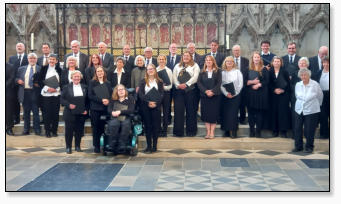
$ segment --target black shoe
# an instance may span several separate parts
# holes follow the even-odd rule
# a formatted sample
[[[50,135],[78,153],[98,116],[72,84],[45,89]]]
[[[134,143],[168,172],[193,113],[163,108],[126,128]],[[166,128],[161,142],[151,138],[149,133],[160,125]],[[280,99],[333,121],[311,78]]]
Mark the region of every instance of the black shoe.
[[[52,137],[57,137],[59,135],[55,132],[52,132]]]
[[[261,132],[256,131],[258,132],[255,133],[255,137],[258,138],[262,138],[262,136]]]
[[[51,135],[49,131],[45,131],[47,132],[45,133],[47,138],[51,138]]]
[[[22,135],[29,135],[30,134],[29,131],[24,131],[23,130]]]
[[[12,132],[12,128],[8,128],[6,131],[6,134],[9,135],[14,135],[13,130]]]
[[[40,124],[44,124],[44,121],[40,121]]]
[[[41,131],[35,131],[35,135],[40,136],[41,135]]]
[[[249,135],[249,137],[255,137],[255,131],[250,130]]]
[[[192,132],[189,132],[187,133],[186,134],[187,137],[192,137],[196,136],[196,133]]]
[[[75,147],[75,151],[78,152],[83,152],[80,147]]]
[[[232,131],[231,139],[232,138],[234,139],[237,138],[237,131]]]
[[[20,122],[20,120],[14,120],[14,124],[19,124]]]
[[[295,148],[291,151],[294,152],[300,152],[304,149],[302,148]]]
[[[226,137],[230,137],[230,131],[225,131],[224,136]]]
[[[67,154],[71,154],[72,152],[71,148],[66,148],[66,152]]]
[[[155,148],[154,146],[151,150],[151,152],[156,152],[157,150],[156,146]]]
[[[279,132],[275,131],[273,131],[272,136],[273,137],[278,137],[279,136]]]
[[[185,135],[181,134],[173,134],[174,137],[183,137]]]
[[[307,148],[302,152],[311,154],[313,151],[312,149],[308,148]]]
[[[167,137],[167,132],[163,131],[161,132],[160,132],[159,136],[162,137]]]
[[[281,133],[281,136],[280,137],[284,138],[288,138],[288,137],[286,132]]]
[[[241,120],[239,123],[243,125],[246,125],[247,124],[246,120]]]
[[[148,148],[148,147],[142,152],[146,154],[151,154],[152,152],[151,148]]]
[[[100,148],[99,147],[95,147],[94,149],[94,153],[100,153]]]

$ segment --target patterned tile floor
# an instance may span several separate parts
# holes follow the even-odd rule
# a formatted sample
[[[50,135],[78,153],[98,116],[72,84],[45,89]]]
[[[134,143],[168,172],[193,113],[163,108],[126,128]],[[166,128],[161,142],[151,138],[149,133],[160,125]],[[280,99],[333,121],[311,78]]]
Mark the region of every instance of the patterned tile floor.
[[[284,152],[261,150],[180,150],[163,150],[151,155],[140,153],[135,157],[121,155],[113,157],[90,153],[91,149],[81,153],[65,154],[63,149],[35,148],[7,148],[6,153],[6,191],[13,191],[24,190],[28,191],[35,190],[88,190],[87,188],[63,188],[63,185],[67,186],[74,185],[70,179],[58,180],[57,188],[43,188],[47,184],[52,185],[51,181],[45,178],[48,172],[49,178],[53,178],[53,170],[62,164],[75,165],[84,164],[89,167],[89,172],[85,171],[81,175],[89,175],[103,164],[117,164],[120,168],[114,170],[106,180],[97,190],[104,191],[329,191],[329,152],[314,152],[314,154],[292,154]],[[73,168],[67,168],[61,172],[67,175],[74,172]],[[39,187],[31,188],[32,184],[40,182],[44,183]],[[75,176],[74,182],[82,181],[82,177]],[[86,185],[94,181],[85,181]]]

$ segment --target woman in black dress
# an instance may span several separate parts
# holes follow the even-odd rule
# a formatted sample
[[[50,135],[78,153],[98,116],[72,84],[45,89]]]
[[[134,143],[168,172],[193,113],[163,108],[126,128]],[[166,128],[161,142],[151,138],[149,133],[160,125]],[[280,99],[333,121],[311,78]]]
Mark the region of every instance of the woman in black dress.
[[[61,103],[64,107],[63,117],[65,122],[65,131],[66,153],[71,155],[72,151],[71,149],[72,145],[73,135],[75,136],[75,149],[78,153],[82,151],[80,147],[81,138],[84,134],[84,124],[86,117],[88,108],[87,97],[87,86],[80,83],[82,77],[82,73],[78,70],[74,70],[71,74],[72,83],[66,85],[63,89],[61,95]]]
[[[126,72],[124,68],[125,62],[124,58],[120,57],[119,56],[116,60],[116,68],[113,70],[108,70],[107,77],[108,75],[108,81],[110,81],[112,87],[116,87],[116,85],[121,84],[128,88],[130,87],[130,77],[128,73]]]
[[[320,138],[323,139],[328,139],[330,136],[330,123],[329,125],[330,117],[330,102],[329,83],[329,59],[327,56],[326,58],[322,60],[323,66],[323,70],[321,71],[321,75],[319,78],[319,83],[321,88],[323,92],[323,102],[321,107],[320,120]]]
[[[262,137],[261,132],[264,117],[268,108],[268,90],[269,74],[267,68],[263,64],[263,62],[259,52],[255,51],[252,55],[250,60],[250,64],[249,68],[247,86],[247,95],[248,93],[247,101],[248,115],[249,119],[250,133],[250,137]],[[256,126],[256,132],[255,129],[255,124]]]
[[[208,55],[205,59],[205,63],[202,71],[199,75],[197,83],[200,93],[201,105],[200,103],[201,115],[201,120],[205,122],[206,130],[206,134],[205,139],[214,139],[214,133],[219,114],[219,100],[221,80],[221,70],[218,69],[214,56]]]
[[[274,56],[271,63],[272,66],[269,71],[269,79],[270,99],[270,103],[271,119],[270,124],[273,132],[272,137],[278,137],[280,131],[282,137],[287,138],[287,130],[289,130],[291,125],[291,117],[289,105],[290,89],[290,81],[288,72],[282,67],[283,63],[282,58],[278,57],[279,56]]]
[[[107,108],[112,91],[111,85],[108,80],[107,82],[106,73],[103,67],[99,66],[96,70],[93,80],[90,81],[88,91],[88,95],[90,102],[90,116],[92,128],[94,152],[96,153],[100,153],[100,138],[104,130],[105,121],[100,119],[102,115],[107,115]],[[99,89],[102,85],[102,91],[106,93],[100,93]]]
[[[230,136],[230,131],[232,131],[231,138],[237,138],[238,120],[238,114],[239,108],[241,101],[241,97],[240,93],[243,86],[243,75],[237,67],[232,56],[228,56],[230,57],[226,57],[222,65],[222,83],[221,87],[222,97],[222,105],[223,109],[222,122],[221,124],[222,128],[225,132],[225,136]],[[224,87],[229,84],[233,86],[232,90],[228,89],[228,90]]]
[[[85,69],[85,83],[88,85],[93,78],[95,74],[96,69],[100,66],[102,66],[102,61],[99,55],[97,54],[92,54],[90,58],[89,66]]]
[[[163,94],[164,89],[163,88],[163,83],[158,76],[155,66],[153,64],[149,64],[146,71],[145,78],[140,82],[138,94],[140,101],[140,107],[143,115],[146,139],[147,141],[147,147],[143,152],[147,153],[157,152],[157,142],[161,127],[161,105]],[[148,96],[152,94],[148,94],[151,90],[152,92],[154,87],[157,91],[158,98],[155,94],[153,99]]]
[[[110,102],[108,106],[108,112],[112,118],[108,123],[108,134],[109,132],[108,143],[111,150],[115,153],[123,153],[126,149],[129,137],[129,133],[131,128],[131,124],[129,115],[134,113],[135,102],[133,97],[128,96],[128,92],[124,85],[118,84],[114,89],[113,93],[111,97]]]

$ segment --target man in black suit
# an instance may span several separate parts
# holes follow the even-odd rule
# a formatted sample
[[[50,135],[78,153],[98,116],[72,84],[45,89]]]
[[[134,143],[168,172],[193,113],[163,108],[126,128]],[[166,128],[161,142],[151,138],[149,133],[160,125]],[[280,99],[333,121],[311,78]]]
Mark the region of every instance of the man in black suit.
[[[24,112],[24,128],[23,135],[28,135],[30,130],[30,116],[31,110],[33,113],[33,124],[34,130],[36,135],[40,135],[41,133],[39,113],[37,101],[37,98],[40,94],[40,88],[38,82],[39,78],[40,66],[36,64],[37,60],[37,56],[35,53],[29,53],[28,58],[29,65],[19,67],[17,72],[15,81],[19,85],[18,96],[19,102],[22,103],[23,108]]]
[[[6,63],[5,69],[5,77],[6,83],[5,88],[6,86],[5,96],[6,114],[5,112],[6,118],[6,133],[9,135],[14,135],[12,129],[14,125],[14,117],[13,119],[15,108],[15,104],[13,104],[13,101],[16,100],[17,96],[15,89],[15,70],[10,63]]]
[[[241,52],[240,45],[234,45],[232,48],[232,52],[234,59],[235,63],[237,67],[241,72],[243,76],[243,88],[241,91],[241,101],[239,109],[240,113],[239,118],[240,123],[242,124],[246,124],[246,120],[245,122],[246,116],[246,98],[247,100],[246,89],[247,80],[249,65],[249,60],[246,58],[241,56]]]
[[[154,64],[156,68],[158,66],[157,59],[153,58],[152,59],[153,51],[152,53],[153,49],[150,47],[146,47],[144,50],[145,63],[145,67],[147,67],[148,64]]]
[[[48,65],[48,61],[50,54],[50,47],[49,43],[42,43],[42,48],[43,56],[39,57],[37,61],[37,65],[41,66],[39,67],[46,66]]]
[[[20,42],[16,44],[16,50],[17,54],[13,56],[10,56],[9,60],[9,64],[11,64],[13,69],[15,70],[15,76],[17,72],[19,67],[27,65],[28,63],[27,55],[25,53],[25,45],[22,43]],[[17,98],[16,96],[12,102],[14,106],[14,117],[13,115],[14,120],[14,124],[16,124],[20,123],[20,104]],[[16,83],[14,89],[15,93],[19,92],[18,91],[18,86]]]
[[[282,57],[283,63],[283,67],[289,74],[289,76],[292,76],[292,74],[296,73],[299,68],[298,66],[298,62],[301,57],[297,55],[296,54],[296,43],[294,42],[289,42],[287,48],[287,50],[288,54]]]
[[[167,62],[166,66],[172,70],[173,72],[173,70],[175,66],[175,65],[179,63],[181,59],[181,56],[176,54],[177,52],[177,47],[176,43],[171,43],[173,44],[170,44],[169,48],[169,52],[170,52],[168,56],[167,57]]]
[[[207,55],[211,55],[211,56],[215,57],[216,62],[218,67],[220,67],[220,69],[225,58],[225,55],[221,53],[220,53],[217,51],[219,47],[219,42],[216,40],[212,40],[211,43],[210,48],[211,46],[211,52],[205,55],[202,59],[201,65],[202,64],[200,68],[202,69],[204,64],[205,59]]]
[[[82,72],[83,76],[85,74],[85,70],[88,65],[89,59],[89,57],[85,54],[81,52],[80,51],[80,45],[79,41],[75,40],[74,39],[71,43],[71,45],[72,53],[65,55],[64,60],[64,66],[66,66],[66,61],[69,56],[73,56],[77,58],[77,65],[78,69]]]
[[[202,65],[201,64],[202,60],[202,56],[195,52],[196,48],[194,43],[190,42],[192,43],[188,43],[187,46],[187,51],[191,54],[194,61],[195,62],[199,65],[200,69],[202,69]],[[181,57],[180,58],[181,60]]]
[[[328,57],[328,47],[326,46],[322,46],[319,48],[318,55],[313,57],[309,58],[309,68],[311,71],[311,79],[312,79],[318,82],[319,80],[319,73],[323,70],[322,61],[327,55]]]
[[[123,50],[123,54],[125,54],[121,57],[124,58],[125,62],[124,68],[125,72],[127,72],[129,76],[130,79],[131,73],[131,72],[134,68],[135,67],[134,60],[135,62],[135,57],[130,55],[130,46],[128,45],[124,45]]]
[[[277,55],[273,53],[272,53],[268,50],[270,50],[271,43],[269,42],[271,41],[265,40],[261,42],[261,56],[263,60],[264,66],[265,66],[269,69],[268,70],[270,69],[270,64],[272,60],[273,57]]]
[[[102,67],[103,66],[105,71],[107,72],[112,69],[113,69],[114,63],[114,58],[111,54],[106,52],[107,48],[107,44],[103,43],[105,42],[100,42],[99,44],[98,42],[98,47],[99,55],[101,59],[102,63]]]

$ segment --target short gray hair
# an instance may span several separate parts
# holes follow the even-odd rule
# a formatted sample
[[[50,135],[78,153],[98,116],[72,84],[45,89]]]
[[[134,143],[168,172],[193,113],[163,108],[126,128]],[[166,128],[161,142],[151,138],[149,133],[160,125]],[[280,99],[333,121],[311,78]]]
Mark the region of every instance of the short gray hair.
[[[72,40],[70,44],[72,47],[72,44],[77,43],[78,45],[79,46],[80,46],[80,42],[77,40],[73,40],[73,42]]]
[[[68,64],[70,59],[74,59],[76,62],[76,67],[78,67],[78,65],[77,58],[73,56],[69,56],[66,61],[66,63],[65,67],[68,68]]]
[[[38,58],[36,54],[34,53],[29,53],[27,57],[28,58],[33,57],[37,59]]]
[[[83,76],[81,72],[82,71],[77,70],[75,70],[71,72],[71,80],[75,74],[79,73],[82,80]]]
[[[191,42],[187,44],[187,49],[188,49],[190,45],[194,45],[195,48],[195,43]]]
[[[303,68],[301,69],[300,69],[298,73],[298,77],[301,78],[301,75],[304,74],[308,74],[310,79],[311,75],[311,71],[307,68]]]
[[[137,60],[138,58],[142,58],[143,62],[143,64],[145,64],[145,60],[144,56],[140,55],[139,55],[135,57],[134,65],[137,66]]]
[[[154,50],[150,47],[146,47],[144,50],[144,52],[145,52],[150,49],[152,51]]]
[[[307,67],[309,67],[309,61],[307,57],[301,57],[298,62],[299,65],[300,61],[304,61],[302,60],[306,61]]]

